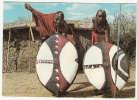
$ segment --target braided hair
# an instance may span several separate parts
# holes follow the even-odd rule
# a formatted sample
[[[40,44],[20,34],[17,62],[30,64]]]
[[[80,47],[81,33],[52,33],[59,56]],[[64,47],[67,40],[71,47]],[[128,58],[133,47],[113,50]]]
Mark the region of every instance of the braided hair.
[[[104,32],[108,27],[108,23],[106,19],[106,14],[105,10],[100,10],[98,10],[96,15],[97,16],[92,19],[92,20],[94,24],[93,29],[93,31],[97,34],[104,34]],[[101,11],[102,13],[103,20],[100,22],[99,23],[98,16],[98,12],[100,12]]]

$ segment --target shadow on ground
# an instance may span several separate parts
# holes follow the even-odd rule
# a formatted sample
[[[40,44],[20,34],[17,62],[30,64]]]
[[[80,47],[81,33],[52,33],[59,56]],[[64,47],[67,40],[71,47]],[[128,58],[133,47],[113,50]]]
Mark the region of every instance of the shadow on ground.
[[[100,94],[96,94],[95,89],[88,90],[82,91],[81,90],[85,88],[87,88],[91,86],[93,86],[88,82],[83,82],[81,83],[72,83],[75,84],[79,84],[79,86],[71,90],[66,92],[66,93],[61,96],[62,97],[74,97],[75,98],[88,97],[93,98],[91,97],[95,98],[93,97],[106,98],[114,98],[114,96],[109,96],[111,95],[104,94],[100,92]],[[135,88],[130,88],[132,89],[126,89],[122,90],[116,94],[116,98],[134,98],[135,96]],[[126,87],[135,86],[135,83],[133,82],[128,82],[126,86]]]

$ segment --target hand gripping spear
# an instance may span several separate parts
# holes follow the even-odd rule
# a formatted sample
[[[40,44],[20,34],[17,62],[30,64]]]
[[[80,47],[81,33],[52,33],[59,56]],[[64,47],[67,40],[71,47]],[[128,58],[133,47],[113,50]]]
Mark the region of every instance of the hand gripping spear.
[[[115,81],[114,94],[114,99],[116,94],[116,89],[117,75],[118,63],[119,49],[119,42],[120,28],[120,23],[121,9],[121,5],[120,3],[119,12],[119,16],[118,27],[118,31],[117,44],[117,52],[116,63],[115,76]]]

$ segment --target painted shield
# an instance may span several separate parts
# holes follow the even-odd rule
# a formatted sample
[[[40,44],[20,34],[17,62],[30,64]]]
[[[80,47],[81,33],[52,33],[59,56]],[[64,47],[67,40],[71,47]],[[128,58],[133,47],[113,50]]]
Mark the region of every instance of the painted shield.
[[[117,50],[117,46],[109,43],[107,42],[100,42],[90,47],[85,54],[83,62],[83,69],[90,83],[96,88],[107,94],[113,95],[114,94],[115,82],[115,78],[116,60]],[[116,89],[116,93],[122,89],[126,84],[128,80],[129,76],[129,67],[127,58],[124,52],[119,47],[119,52],[118,67],[117,74]]]
[[[54,34],[56,35],[53,35],[45,41],[44,42],[41,46],[37,55],[36,68],[36,72],[37,70],[38,77],[43,86],[48,90],[54,94],[60,94],[66,91],[70,86],[75,78],[76,74],[77,74],[78,66],[77,62],[75,61],[77,58],[78,57],[77,52],[73,44],[66,38],[59,34]]]

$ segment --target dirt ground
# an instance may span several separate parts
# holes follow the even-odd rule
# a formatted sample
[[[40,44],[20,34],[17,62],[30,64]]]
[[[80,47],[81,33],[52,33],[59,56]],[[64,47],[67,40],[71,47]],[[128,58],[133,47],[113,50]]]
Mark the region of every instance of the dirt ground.
[[[43,87],[39,81],[36,73],[22,72],[13,72],[11,73],[3,73],[2,76],[2,96],[5,97],[9,96],[12,97],[54,97],[50,92]],[[60,97],[66,97],[83,98],[112,98],[114,97],[107,96],[103,94],[97,95],[94,91],[95,88],[89,83],[83,71],[80,71],[77,76],[75,80],[68,90],[67,90],[66,94],[65,94]],[[121,91],[116,94],[116,98],[135,98],[135,70],[136,69],[132,68],[130,70],[130,78],[128,82],[124,88]]]

